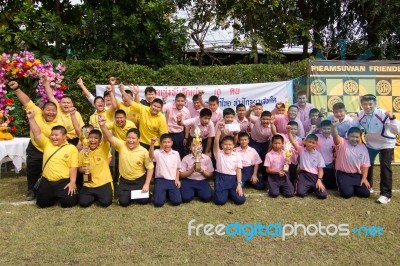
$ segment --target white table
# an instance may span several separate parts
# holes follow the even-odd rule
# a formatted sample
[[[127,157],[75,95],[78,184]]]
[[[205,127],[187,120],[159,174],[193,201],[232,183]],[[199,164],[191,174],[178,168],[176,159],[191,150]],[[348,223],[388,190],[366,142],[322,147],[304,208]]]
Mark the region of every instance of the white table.
[[[0,143],[0,159],[1,163],[8,161],[9,161],[8,158],[12,161],[15,167],[15,172],[18,173],[22,168],[22,164],[27,162],[26,161],[26,149],[29,143],[30,139],[31,138],[15,138],[11,140],[1,140]]]

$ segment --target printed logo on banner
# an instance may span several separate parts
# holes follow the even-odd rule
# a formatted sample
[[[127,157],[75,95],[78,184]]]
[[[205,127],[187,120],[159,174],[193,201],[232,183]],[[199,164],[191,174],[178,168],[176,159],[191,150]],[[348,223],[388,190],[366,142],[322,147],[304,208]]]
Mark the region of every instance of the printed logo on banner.
[[[310,88],[311,92],[315,95],[321,95],[325,93],[326,91],[326,85],[322,80],[316,79],[311,83]]]
[[[396,97],[395,99],[394,97],[393,104],[393,110],[396,112],[400,112],[400,97]]]
[[[357,82],[353,80],[348,80],[344,82],[343,89],[346,94],[350,95],[354,95],[358,94],[359,90],[359,86]]]
[[[392,90],[391,85],[387,80],[379,80],[381,81],[377,82],[376,89],[379,95],[388,95],[390,94]]]
[[[328,98],[328,107],[329,111],[333,111],[333,105],[339,102],[343,102],[342,96],[332,96]]]

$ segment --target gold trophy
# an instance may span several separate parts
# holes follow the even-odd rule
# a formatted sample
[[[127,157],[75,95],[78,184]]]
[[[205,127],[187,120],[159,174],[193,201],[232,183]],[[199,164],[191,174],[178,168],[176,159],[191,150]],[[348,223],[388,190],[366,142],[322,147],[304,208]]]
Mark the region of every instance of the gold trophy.
[[[289,170],[289,165],[292,154],[291,148],[292,148],[291,144],[290,143],[286,143],[285,148],[284,155],[285,159],[285,163],[283,169],[284,172],[288,172]]]
[[[82,141],[83,149],[83,153],[84,157],[83,162],[83,166],[89,167],[90,165],[89,150],[89,146],[88,133],[86,128],[83,128],[82,133],[82,137],[83,137]],[[83,176],[83,180],[85,183],[92,182],[92,176],[89,169],[86,169],[84,172]]]
[[[193,142],[195,145],[193,153],[194,153],[195,159],[194,169],[196,172],[200,172],[201,170],[201,163],[200,161],[202,153],[202,140],[200,136],[201,132],[200,128],[198,127],[196,127],[195,132],[194,130],[195,136]]]

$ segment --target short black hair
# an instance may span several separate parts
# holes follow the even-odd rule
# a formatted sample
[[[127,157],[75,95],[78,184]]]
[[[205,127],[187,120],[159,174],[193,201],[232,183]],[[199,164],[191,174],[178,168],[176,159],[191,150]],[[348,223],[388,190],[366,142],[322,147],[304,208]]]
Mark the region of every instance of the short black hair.
[[[119,109],[115,111],[114,117],[115,117],[119,114],[125,115],[123,116],[126,117],[126,112],[124,110],[120,109]]]
[[[271,117],[272,115],[273,114],[269,111],[264,111],[261,113],[261,117],[265,117],[263,116],[267,117]]]
[[[203,108],[200,112],[200,117],[206,117],[204,116],[212,117],[212,112],[211,110],[207,108]]]
[[[361,102],[368,101],[372,101],[376,102],[376,96],[372,94],[367,94],[363,96],[361,96]]]
[[[315,134],[311,134],[307,135],[305,139],[308,140],[313,140],[318,141],[318,136]]]
[[[126,93],[133,97],[133,92],[130,90],[125,90],[125,94]]]
[[[93,103],[96,103],[97,100],[100,99],[104,102],[105,101],[103,97],[99,96],[96,96],[94,99]]]
[[[57,125],[53,127],[52,127],[51,131],[55,131],[56,130],[60,131],[63,135],[66,135],[67,133],[67,131],[65,127],[61,125]]]
[[[212,102],[217,102],[215,103],[219,104],[219,98],[217,96],[213,95],[209,97],[209,103]]]
[[[148,93],[152,93],[152,92],[156,93],[156,91],[154,87],[150,86],[149,86],[145,88],[144,94],[146,95]]]
[[[133,133],[137,135],[138,138],[140,138],[140,131],[136,128],[131,128],[127,131],[126,135],[127,137],[130,133],[134,132]]]
[[[288,110],[292,108],[297,108],[295,109],[299,110],[299,107],[296,105],[290,105],[288,108]]]
[[[290,121],[289,120],[288,125],[293,126],[299,127],[297,126],[299,126],[297,122],[295,121]]]
[[[284,139],[282,135],[278,134],[277,134],[273,136],[271,142],[272,143],[276,140],[281,140],[282,142],[283,143],[284,143]]]
[[[347,135],[348,136],[352,133],[362,134],[360,133],[362,133],[360,128],[356,127],[352,127],[348,130]]]
[[[332,110],[345,109],[346,109],[344,103],[340,102],[335,103],[332,107]]]
[[[241,137],[246,137],[250,138],[250,136],[248,132],[244,131],[240,131],[238,134],[238,139],[243,138]]]
[[[167,139],[171,139],[172,141],[172,136],[168,133],[164,133],[166,134],[162,134],[160,138],[160,144],[163,140]]]
[[[178,93],[177,95],[176,93],[175,100],[179,98],[184,98],[186,101],[186,95],[182,93]]]
[[[161,106],[162,108],[163,106],[163,101],[161,99],[157,98],[156,98],[149,104],[151,105],[155,103],[159,103]]]
[[[321,111],[316,108],[312,108],[309,112],[309,116],[311,116],[311,114],[319,113],[317,114],[321,113],[319,112]]]
[[[45,102],[42,107],[42,110],[46,108],[44,107],[50,106],[55,107],[57,110],[57,106],[54,102],[48,101],[49,102]]]
[[[195,94],[194,96],[193,94],[192,101],[199,101],[199,94]]]
[[[259,102],[258,102],[254,104],[257,106],[264,106]]]
[[[227,141],[230,141],[234,143],[234,137],[229,135],[225,136],[224,136],[221,141],[221,143],[223,143]]]
[[[98,129],[94,129],[89,132],[89,136],[92,135],[97,135],[101,140],[102,136],[102,132]]]
[[[332,124],[331,120],[323,120],[320,125],[321,129],[323,127],[331,127],[332,125]]]
[[[223,110],[223,117],[225,117],[227,115],[233,115],[233,116],[235,115],[235,111],[231,108],[227,108]]]
[[[243,104],[238,104],[236,107],[236,113],[238,109],[242,107],[244,107],[246,110],[246,106]]]

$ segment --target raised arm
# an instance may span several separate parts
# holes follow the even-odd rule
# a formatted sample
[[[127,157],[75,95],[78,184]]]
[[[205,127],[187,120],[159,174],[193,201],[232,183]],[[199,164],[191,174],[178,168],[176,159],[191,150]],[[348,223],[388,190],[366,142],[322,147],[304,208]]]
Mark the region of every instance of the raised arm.
[[[217,155],[220,151],[219,145],[221,134],[222,129],[223,131],[224,125],[222,122],[218,122],[218,125],[216,130],[214,142],[213,147],[213,153],[216,158],[217,156]]]
[[[30,129],[32,132],[35,140],[40,140],[41,136],[41,130],[36,122],[34,118],[35,116],[35,114],[33,110],[27,110],[26,113],[27,117],[29,121]]]
[[[199,98],[199,102],[202,107],[207,107],[207,106],[204,101],[203,99],[204,91],[202,90],[201,89],[198,93]]]
[[[331,133],[333,138],[334,144],[337,145],[340,143],[340,138],[341,138],[338,133],[337,125],[338,123],[338,119],[337,121],[336,119],[331,121],[332,125]]]
[[[112,132],[107,128],[106,124],[106,120],[104,116],[100,114],[98,120],[98,122],[99,124],[105,139],[113,146],[114,146],[114,138]]]
[[[136,103],[140,103],[139,91],[138,87],[132,84],[129,86],[131,90],[133,95],[134,95],[134,100]]]
[[[247,109],[245,115],[247,119],[250,119],[251,113],[253,112],[255,105],[255,103],[251,104],[249,108],[248,107],[248,111]]]
[[[152,161],[154,158],[154,145],[157,139],[158,138],[154,136],[154,137],[151,138],[151,141],[149,149],[149,156]]]
[[[58,105],[58,102],[54,96],[53,91],[50,86],[50,84],[47,78],[47,75],[43,75],[41,78],[42,83],[45,89],[46,95],[50,101]]]
[[[94,99],[94,97],[92,93],[88,90],[84,84],[84,83],[81,77],[77,80],[77,83],[79,87],[80,87],[82,91],[88,99],[90,102],[90,99]]]
[[[132,104],[133,100],[131,96],[125,92],[124,85],[123,83],[120,83],[118,86],[120,92],[123,98],[126,99],[127,103],[130,105]]]
[[[8,86],[12,89],[19,100],[24,107],[26,107],[31,100],[19,87],[18,83],[16,81],[12,81],[8,83]]]
[[[299,146],[297,142],[291,133],[290,134],[291,126],[289,125],[288,124],[287,129],[288,135],[287,133],[290,142],[295,149],[298,150],[299,148]]]
[[[77,119],[75,114],[76,114],[77,109],[74,107],[72,107],[72,109],[70,113],[71,120],[76,134],[79,138],[81,135],[81,127]]]

